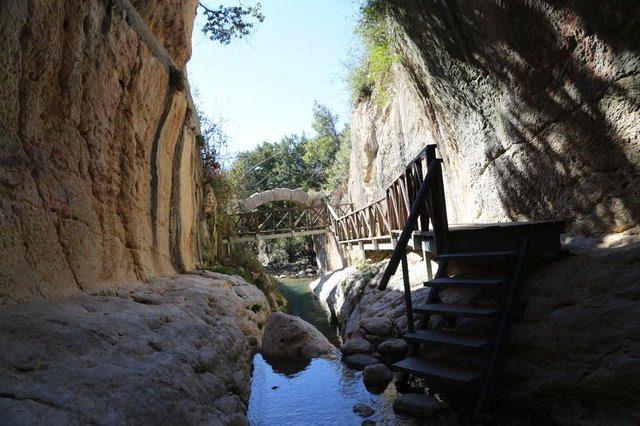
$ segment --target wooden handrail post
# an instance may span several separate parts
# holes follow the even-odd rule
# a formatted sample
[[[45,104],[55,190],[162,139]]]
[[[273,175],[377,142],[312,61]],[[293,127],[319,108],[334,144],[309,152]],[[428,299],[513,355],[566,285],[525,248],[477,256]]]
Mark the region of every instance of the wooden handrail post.
[[[386,268],[378,288],[384,290],[391,276],[396,270],[401,260],[402,251],[406,246],[413,232],[413,227],[418,219],[420,208],[420,203],[426,199],[428,194],[432,191],[430,187],[436,179],[438,171],[440,167],[441,160],[438,159],[430,165],[421,186],[416,199],[417,201],[412,207],[403,229],[393,253],[390,261]]]
[[[435,150],[436,150],[436,146],[435,144],[431,144],[426,146],[426,154],[427,166],[429,166],[430,165],[432,161],[436,159],[436,155]]]
[[[440,165],[437,169],[431,192],[431,197],[432,215],[431,219],[433,224],[435,245],[437,254],[441,254],[445,252],[448,244],[448,224],[442,174],[442,169]]]
[[[403,282],[405,302],[407,318],[407,326],[409,332],[415,332],[415,327],[413,313],[411,294],[411,289],[409,275],[407,258],[406,247],[402,248],[402,266]]]

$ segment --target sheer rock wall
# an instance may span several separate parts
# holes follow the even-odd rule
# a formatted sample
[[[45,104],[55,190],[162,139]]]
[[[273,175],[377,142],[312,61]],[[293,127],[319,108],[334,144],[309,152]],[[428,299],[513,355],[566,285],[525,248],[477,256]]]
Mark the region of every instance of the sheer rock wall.
[[[498,408],[561,424],[634,424],[639,417],[638,283],[640,279],[640,60],[640,10],[634,2],[610,1],[495,1],[395,0],[388,2],[394,42],[402,59],[395,67],[390,102],[381,109],[371,99],[356,103],[351,121],[353,147],[348,192],[358,207],[378,198],[424,145],[435,142],[444,161],[445,186],[450,223],[543,219],[566,219],[570,231],[563,239],[568,256],[533,265],[521,291],[523,319],[514,324],[497,383],[496,398]],[[386,316],[387,308],[366,300],[361,309]],[[465,302],[459,291],[449,291],[443,295],[446,303]]]
[[[195,137],[198,127],[183,70],[190,53],[190,40],[197,1],[65,0],[8,0],[0,3],[0,132],[0,303],[69,296],[77,291],[108,287],[122,281],[147,280],[153,277],[194,269],[198,251],[199,170]]]
[[[351,121],[354,144],[349,190],[355,202],[363,203],[378,195],[402,170],[404,166],[426,143],[437,143],[444,162],[451,220],[458,222],[561,218],[569,220],[572,229],[590,233],[621,232],[640,223],[640,62],[640,12],[633,2],[603,1],[544,2],[533,0],[508,2],[476,1],[411,0],[390,2],[391,23],[402,62],[396,66],[392,101],[382,111],[369,102],[358,103]]]

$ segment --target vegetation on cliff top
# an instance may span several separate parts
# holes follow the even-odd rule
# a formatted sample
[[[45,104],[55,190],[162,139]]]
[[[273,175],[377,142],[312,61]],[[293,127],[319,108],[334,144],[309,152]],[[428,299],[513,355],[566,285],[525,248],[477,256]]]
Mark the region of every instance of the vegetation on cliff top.
[[[394,52],[391,42],[391,24],[387,16],[387,3],[382,0],[367,0],[361,8],[361,17],[355,32],[362,42],[364,50],[363,55],[350,67],[348,80],[354,102],[372,98],[378,107],[383,107],[388,103],[390,96],[389,90],[392,79],[392,65],[398,61],[398,55]]]

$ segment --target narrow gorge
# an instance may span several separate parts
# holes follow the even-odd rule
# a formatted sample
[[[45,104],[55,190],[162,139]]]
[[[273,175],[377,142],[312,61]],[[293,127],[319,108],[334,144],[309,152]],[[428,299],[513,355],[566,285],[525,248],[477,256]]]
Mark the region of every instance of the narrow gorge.
[[[81,424],[379,425],[446,424],[639,424],[640,413],[640,8],[632,1],[361,0],[350,6],[334,1],[225,3],[217,9],[199,0],[0,0],[0,425]],[[349,61],[345,102],[328,89],[315,87],[331,51],[324,44],[306,45],[307,36],[329,41],[345,25],[354,27],[358,48],[353,52],[339,44]],[[222,45],[214,66],[193,54],[210,48],[202,40]],[[353,8],[354,17],[329,29],[336,16],[318,11]],[[296,110],[302,97],[312,112],[312,124],[304,127]],[[236,49],[229,41],[254,34],[267,36]],[[210,119],[205,111],[214,104],[233,119]],[[271,115],[285,103],[287,133]]]

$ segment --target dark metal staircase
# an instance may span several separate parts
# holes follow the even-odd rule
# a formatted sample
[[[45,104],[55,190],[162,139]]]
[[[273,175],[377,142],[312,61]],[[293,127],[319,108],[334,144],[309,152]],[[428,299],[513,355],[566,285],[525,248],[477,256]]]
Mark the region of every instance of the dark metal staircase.
[[[515,248],[511,237],[511,246],[496,249],[496,238],[500,238],[499,233],[487,240],[486,247],[475,239],[468,250],[458,244],[454,251],[449,251],[450,243],[441,167],[442,160],[435,157],[435,147],[430,145],[426,151],[428,169],[388,265],[379,286],[382,291],[398,267],[402,266],[408,327],[408,333],[403,336],[411,344],[408,358],[394,364],[393,368],[406,374],[422,377],[431,385],[448,389],[464,389],[475,394],[475,415],[487,411],[495,384],[498,362],[513,319],[514,306],[529,258],[532,237],[530,233],[524,234]],[[406,257],[408,239],[415,237],[413,232],[428,235],[433,239],[434,257],[438,265],[437,276],[424,284],[431,289],[424,305],[413,307],[410,293],[409,274]],[[452,288],[483,290],[482,304],[465,304],[443,303],[441,296],[442,292]],[[470,263],[482,267],[466,271],[482,272],[481,276],[456,276],[450,273],[451,264],[459,269]],[[445,356],[433,357],[430,350],[435,348],[440,355],[444,349]],[[456,325],[461,319],[468,330],[461,331]],[[431,321],[433,316],[441,317],[444,321]],[[414,321],[414,314],[422,317],[420,321]],[[426,229],[431,223],[433,230]]]

